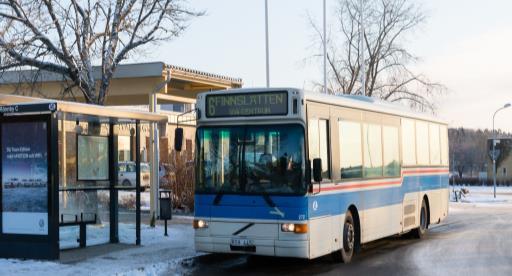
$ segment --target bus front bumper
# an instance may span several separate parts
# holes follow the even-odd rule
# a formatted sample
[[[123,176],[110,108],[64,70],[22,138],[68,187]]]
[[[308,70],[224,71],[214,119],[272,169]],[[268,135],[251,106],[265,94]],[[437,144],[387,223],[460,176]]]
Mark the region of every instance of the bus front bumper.
[[[231,238],[227,237],[195,236],[195,247],[196,251],[214,253],[252,254],[257,255],[275,256],[282,257],[309,258],[309,242],[306,240],[286,240],[264,239],[251,239],[253,247],[242,248],[231,245]]]

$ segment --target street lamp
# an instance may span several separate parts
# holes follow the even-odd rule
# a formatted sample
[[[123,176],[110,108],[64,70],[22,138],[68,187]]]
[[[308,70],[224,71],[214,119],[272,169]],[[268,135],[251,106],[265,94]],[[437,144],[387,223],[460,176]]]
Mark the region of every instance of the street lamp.
[[[497,155],[495,150],[496,142],[495,123],[495,117],[498,111],[502,110],[511,106],[511,104],[510,103],[506,103],[505,105],[494,112],[493,117],[493,131],[492,152],[493,169],[494,179],[493,177],[494,191],[494,198],[496,198],[496,178],[497,174],[496,167],[496,160],[498,156]]]

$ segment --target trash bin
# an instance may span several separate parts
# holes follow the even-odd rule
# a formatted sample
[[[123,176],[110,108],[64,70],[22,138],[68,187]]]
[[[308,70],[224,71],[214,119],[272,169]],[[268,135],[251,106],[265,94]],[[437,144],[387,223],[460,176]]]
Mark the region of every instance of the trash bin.
[[[172,202],[171,197],[172,193],[171,190],[160,190],[159,194],[160,212],[160,220],[171,220],[172,218]]]

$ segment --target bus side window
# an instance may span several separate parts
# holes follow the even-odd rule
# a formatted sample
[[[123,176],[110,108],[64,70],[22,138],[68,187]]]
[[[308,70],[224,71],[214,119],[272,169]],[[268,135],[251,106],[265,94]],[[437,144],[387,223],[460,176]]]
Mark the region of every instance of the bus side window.
[[[341,179],[362,178],[362,152],[361,129],[361,124],[357,122],[345,121],[338,121],[339,129],[340,160],[340,171]]]
[[[315,158],[322,158],[322,177],[325,179],[330,179],[329,141],[329,120],[321,119],[310,119],[308,122],[309,153],[309,159],[312,160]],[[312,167],[312,161],[311,164]]]
[[[441,153],[440,136],[439,125],[433,123],[429,123],[429,132],[430,160],[430,164],[433,165],[441,165]]]
[[[393,177],[400,176],[399,148],[399,136],[397,127],[389,126],[383,126],[383,147],[384,157],[383,155],[384,163],[384,177]]]
[[[430,165],[430,161],[429,132],[428,123],[421,121],[416,121],[416,143],[417,161],[418,165]]]
[[[445,125],[441,125],[440,128],[440,135],[441,153],[441,157],[442,165],[448,165],[449,161],[448,163],[448,137],[447,128]]]
[[[414,166],[417,164],[416,157],[416,147],[415,128],[415,124],[414,120],[406,119],[402,119],[401,123],[402,131],[402,161],[404,166]]]
[[[363,177],[368,178],[378,177],[382,177],[383,173],[382,146],[382,134],[380,125],[372,124],[363,124],[363,136],[364,158],[364,164]]]
[[[322,160],[322,177],[328,179],[330,179],[330,166],[329,143],[329,120],[325,120],[321,119],[320,121],[319,119],[319,131],[320,147],[319,149],[320,153],[320,157]]]

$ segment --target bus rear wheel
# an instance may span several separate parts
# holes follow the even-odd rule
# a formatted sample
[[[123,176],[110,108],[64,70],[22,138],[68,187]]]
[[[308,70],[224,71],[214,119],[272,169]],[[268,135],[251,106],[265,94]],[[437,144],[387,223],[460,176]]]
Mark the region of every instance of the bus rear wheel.
[[[427,216],[428,216],[427,206],[425,200],[423,200],[420,212],[420,220],[419,227],[415,229],[413,229],[411,233],[414,238],[416,238],[420,239],[424,237],[426,233],[428,226],[428,220]]]
[[[337,260],[341,260],[344,263],[350,263],[354,255],[356,243],[356,230],[353,217],[351,211],[347,211],[345,218],[343,227],[342,240],[342,248],[338,251],[333,253],[333,257]]]

